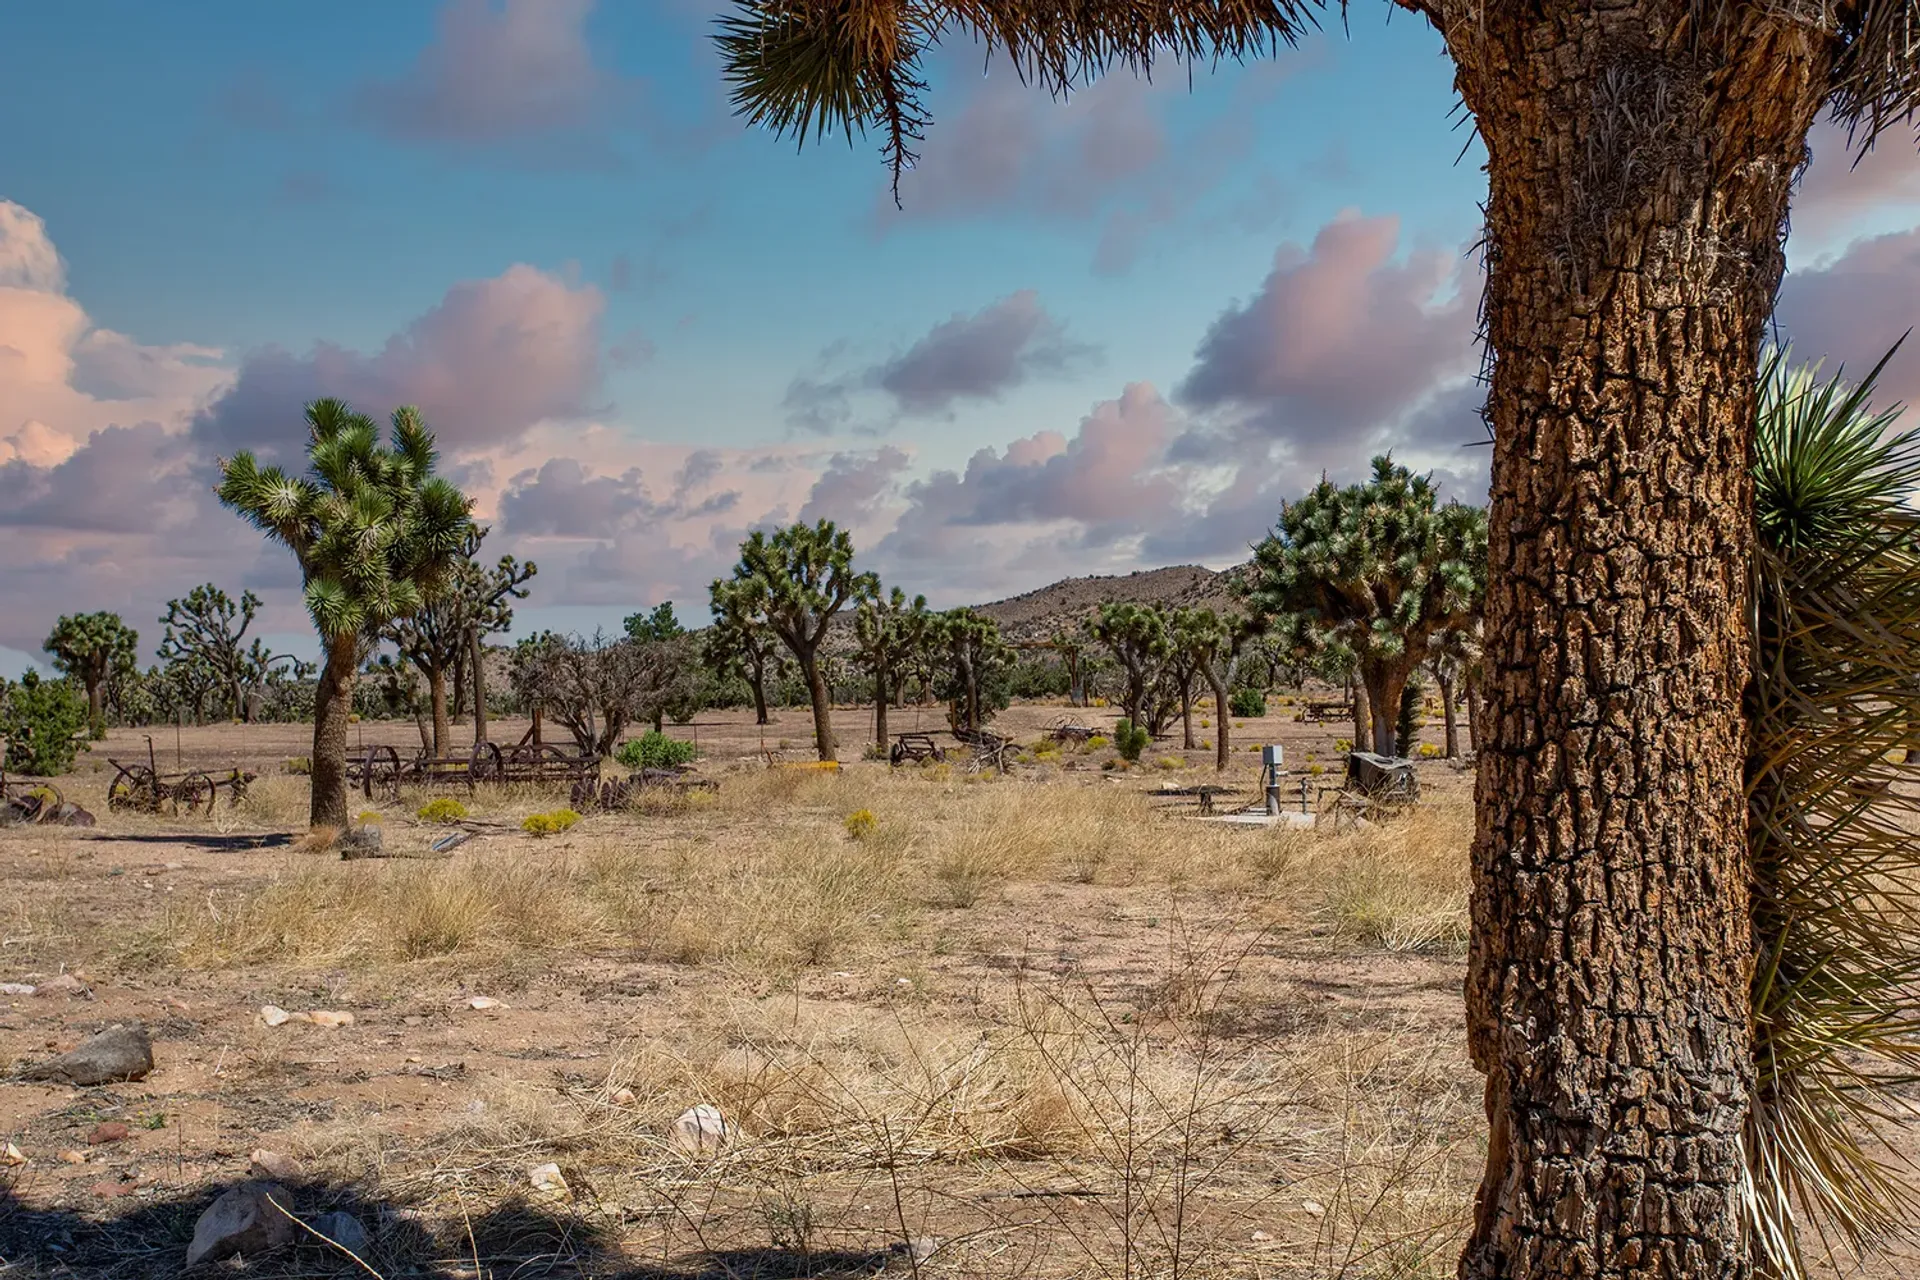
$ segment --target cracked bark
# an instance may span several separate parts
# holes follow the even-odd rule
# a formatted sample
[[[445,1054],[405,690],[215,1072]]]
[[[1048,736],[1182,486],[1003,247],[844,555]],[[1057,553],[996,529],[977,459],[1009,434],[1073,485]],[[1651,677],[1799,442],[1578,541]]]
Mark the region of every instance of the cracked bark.
[[[1740,1228],[1741,1130],[1751,1084],[1750,931],[1742,772],[1752,407],[1759,345],[1782,269],[1781,230],[1791,184],[1827,75],[1813,37],[1774,13],[1619,0],[1606,6],[1479,7],[1475,18],[1441,23],[1489,154],[1487,329],[1496,362],[1489,401],[1495,438],[1485,679],[1468,697],[1479,766],[1468,1003],[1470,1053],[1485,1075],[1490,1151],[1461,1277],[1747,1277],[1754,1266]]]

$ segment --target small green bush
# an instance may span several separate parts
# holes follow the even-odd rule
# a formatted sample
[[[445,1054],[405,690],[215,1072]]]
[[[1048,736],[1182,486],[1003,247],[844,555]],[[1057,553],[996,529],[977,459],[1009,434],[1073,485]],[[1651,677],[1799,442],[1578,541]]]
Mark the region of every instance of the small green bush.
[[[283,764],[283,769],[287,774],[297,776],[306,776],[311,774],[311,766],[310,757],[289,757]]]
[[[1089,737],[1086,742],[1085,746],[1088,751],[1100,750],[1109,745],[1109,739],[1102,735],[1095,734]]]
[[[1144,726],[1136,726],[1130,719],[1122,718],[1117,722],[1114,741],[1116,749],[1121,757],[1129,762],[1137,762],[1151,740],[1151,735]]]
[[[641,737],[623,742],[615,752],[615,760],[629,768],[669,768],[691,763],[697,754],[693,742],[674,738],[660,732],[650,730]]]
[[[88,729],[87,700],[66,679],[46,680],[30,669],[17,684],[0,680],[0,735],[8,739],[4,765],[8,771],[30,775],[55,776],[69,772],[82,745],[75,740]]]
[[[1229,700],[1229,707],[1234,716],[1244,718],[1256,718],[1266,715],[1266,693],[1262,690],[1250,687],[1243,687],[1232,691]]]
[[[417,816],[423,820],[435,823],[453,823],[465,819],[468,815],[467,807],[456,799],[449,797],[439,797],[428,802],[417,811]]]
[[[849,837],[855,840],[863,840],[873,834],[877,827],[877,819],[869,809],[862,808],[848,815],[843,822]]]
[[[562,809],[550,812],[531,815],[522,822],[522,829],[530,834],[541,836],[563,832],[575,825],[581,818],[580,814],[570,809]]]

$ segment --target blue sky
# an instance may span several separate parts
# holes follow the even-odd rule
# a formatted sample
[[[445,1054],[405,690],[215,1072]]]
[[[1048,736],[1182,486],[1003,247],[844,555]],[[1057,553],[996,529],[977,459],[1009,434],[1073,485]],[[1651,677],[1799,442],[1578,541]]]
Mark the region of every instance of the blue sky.
[[[20,668],[61,611],[113,607],[157,642],[162,602],[204,580],[261,591],[273,635],[308,644],[289,563],[208,498],[209,461],[229,448],[297,449],[303,400],[337,393],[382,416],[402,397],[421,403],[501,547],[542,563],[523,624],[589,627],[667,597],[694,615],[745,528],[804,515],[840,519],[882,575],[946,605],[1028,589],[1065,574],[1239,559],[1285,497],[1388,446],[1472,499],[1484,490],[1484,450],[1474,450],[1473,242],[1485,183],[1434,32],[1390,6],[1356,7],[1349,23],[1264,63],[1105,81],[1059,104],[961,48],[935,58],[930,137],[894,211],[873,140],[796,148],[730,117],[701,0],[360,0],[324,6],[69,0],[9,9],[0,22],[0,74],[29,113],[0,158],[0,345],[24,353],[0,372],[0,672]],[[1858,171],[1816,162],[1792,248],[1816,345],[1859,360],[1878,336],[1835,298],[1870,259],[1876,281],[1910,259],[1918,184],[1897,144]],[[1897,325],[1907,296],[1884,285],[1870,319]]]

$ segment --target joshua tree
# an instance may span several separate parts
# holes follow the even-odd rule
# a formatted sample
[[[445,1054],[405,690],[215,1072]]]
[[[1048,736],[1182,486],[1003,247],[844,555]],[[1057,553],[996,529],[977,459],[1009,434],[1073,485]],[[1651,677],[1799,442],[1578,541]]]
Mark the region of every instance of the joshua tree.
[[[1312,648],[1348,650],[1353,653],[1371,710],[1372,750],[1386,756],[1396,754],[1395,727],[1402,694],[1410,676],[1428,658],[1432,640],[1468,610],[1484,578],[1484,514],[1455,502],[1441,507],[1430,482],[1379,456],[1369,482],[1338,489],[1325,479],[1300,501],[1285,504],[1275,533],[1254,548],[1257,579],[1249,593],[1253,606],[1299,627]]]
[[[630,723],[652,721],[657,729],[666,707],[683,694],[698,660],[692,640],[684,634],[668,640],[637,641],[627,637],[611,638],[597,632],[590,641],[548,632],[525,640],[515,647],[510,668],[515,691],[524,705],[541,708],[567,729],[582,752],[610,757]]]
[[[704,635],[703,656],[710,668],[723,678],[737,676],[745,680],[752,691],[757,725],[769,724],[766,691],[767,680],[780,678],[785,664],[780,652],[780,643],[769,627],[755,619],[751,605],[751,593],[732,579],[714,581],[710,589],[713,624]]]
[[[491,569],[476,560],[488,528],[472,527],[442,591],[411,614],[389,620],[380,630],[380,637],[391,643],[425,678],[430,709],[433,754],[440,756],[452,752],[448,691],[448,675],[463,664],[472,667],[476,742],[485,740],[484,637],[508,629],[512,620],[512,601],[529,595],[524,584],[537,574],[537,565],[504,554]]]
[[[1231,617],[1223,618],[1210,608],[1175,608],[1167,618],[1167,634],[1173,659],[1186,671],[1204,680],[1214,697],[1216,734],[1215,743],[1216,768],[1222,772],[1229,767],[1231,718],[1228,692],[1234,660],[1247,631],[1244,620]],[[1189,743],[1191,739],[1189,700],[1183,698],[1183,715],[1187,716]]]
[[[1455,84],[1487,152],[1485,337],[1491,358],[1488,418],[1493,438],[1488,658],[1468,994],[1470,1054],[1487,1077],[1488,1161],[1461,1278],[1662,1273],[1714,1280],[1748,1276],[1755,1262],[1741,1144],[1754,1082],[1741,691],[1748,677],[1752,486],[1748,477],[1760,345],[1783,269],[1783,227],[1811,125],[1827,107],[1861,148],[1920,102],[1920,46],[1908,2],[1861,0],[1811,7],[1729,0],[1632,0],[1579,7],[1479,0],[1400,0],[1436,28],[1456,68]],[[782,134],[877,128],[897,184],[927,123],[921,65],[933,44],[978,40],[1055,93],[1078,87],[1114,67],[1244,57],[1298,41],[1321,11],[1306,0],[1150,0],[1134,4],[1021,0],[739,0],[717,36],[741,114]],[[1640,1045],[1690,1046],[1649,1060]]]
[[[953,723],[970,731],[979,731],[988,717],[982,691],[987,679],[997,671],[1012,664],[1015,652],[1000,637],[998,623],[970,608],[957,608],[937,615],[929,631],[929,646],[938,650],[946,662],[948,680],[947,693],[953,704]]]
[[[820,648],[832,619],[841,609],[877,595],[879,584],[874,574],[857,572],[852,568],[853,548],[850,536],[825,519],[812,526],[800,522],[769,535],[756,529],[743,543],[732,581],[739,597],[728,601],[753,623],[769,629],[790,652],[807,685],[811,700],[819,760],[836,761],[829,692],[820,667]]]
[[[97,740],[105,735],[103,692],[108,680],[118,672],[128,672],[136,668],[137,632],[127,626],[117,613],[103,612],[60,616],[43,646],[53,656],[56,667],[83,687],[87,702],[89,735]]]
[[[258,638],[249,649],[245,637],[262,603],[249,589],[237,602],[211,582],[194,587],[185,597],[168,601],[165,615],[160,620],[165,630],[157,655],[169,665],[179,662],[198,663],[212,683],[225,692],[233,718],[248,719],[246,690],[263,682],[274,665],[292,661],[291,655],[272,655]],[[196,702],[196,715],[204,712],[204,694]]]
[[[1099,614],[1089,622],[1089,634],[1109,648],[1124,674],[1125,688],[1123,707],[1126,717],[1136,724],[1146,724],[1150,718],[1157,724],[1159,716],[1148,714],[1148,695],[1172,651],[1164,612],[1155,606],[1126,602],[1113,602],[1102,605]]]
[[[434,476],[434,440],[415,409],[405,406],[392,414],[390,447],[382,448],[377,423],[337,399],[318,399],[307,406],[309,475],[296,478],[276,466],[261,468],[249,451],[220,462],[219,499],[293,552],[303,573],[305,602],[321,638],[325,656],[316,697],[310,823],[342,830],[348,823],[345,770],[348,720],[360,647],[392,619],[414,613],[443,590],[471,530],[470,500],[447,480]]]
[[[628,615],[623,621],[623,629],[630,638],[641,641],[658,640],[667,640],[687,633],[676,617],[673,602],[667,601],[655,606],[652,610]]]
[[[876,742],[884,752],[889,742],[888,711],[890,701],[898,691],[900,674],[911,656],[925,645],[934,616],[927,611],[925,596],[915,595],[910,601],[897,586],[886,596],[862,602],[855,613],[855,633],[861,656],[874,680]]]
[[[1068,677],[1068,691],[1069,705],[1079,707],[1086,705],[1084,661],[1086,656],[1086,636],[1080,632],[1064,628],[1053,632],[1049,641],[1052,649],[1061,662]]]

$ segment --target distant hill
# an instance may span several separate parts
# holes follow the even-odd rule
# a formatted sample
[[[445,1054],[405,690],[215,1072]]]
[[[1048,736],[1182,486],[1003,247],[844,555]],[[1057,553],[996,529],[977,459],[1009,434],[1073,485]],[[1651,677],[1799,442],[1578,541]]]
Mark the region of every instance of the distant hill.
[[[1177,606],[1204,606],[1222,610],[1235,605],[1228,583],[1248,569],[1244,564],[1218,573],[1197,565],[1176,565],[1126,574],[1068,578],[1024,594],[974,607],[996,621],[1008,639],[1018,641],[1045,640],[1053,631],[1078,624],[1105,603],[1122,601]]]

